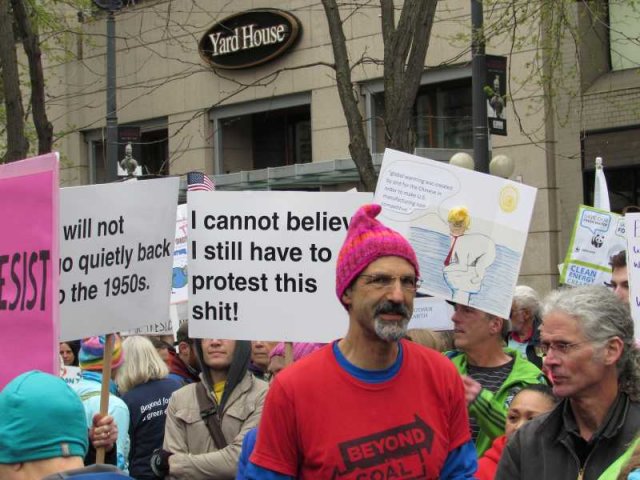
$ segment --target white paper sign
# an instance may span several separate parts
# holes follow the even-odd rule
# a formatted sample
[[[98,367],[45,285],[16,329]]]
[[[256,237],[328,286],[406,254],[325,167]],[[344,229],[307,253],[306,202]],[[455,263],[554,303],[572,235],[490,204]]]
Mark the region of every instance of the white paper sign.
[[[176,213],[179,179],[173,177],[161,179],[66,188],[60,191],[60,273],[61,341],[70,340],[132,329],[168,320],[171,289],[171,272],[176,223]]]
[[[623,218],[626,224],[626,229],[627,249],[626,254],[628,278],[629,282],[629,298],[632,317],[634,321],[634,330],[636,339],[640,338],[640,213],[627,213]]]
[[[417,253],[423,285],[421,292],[475,307],[486,312],[508,318],[513,291],[516,284],[534,205],[536,189],[519,183],[393,150],[386,149],[374,200],[383,206],[380,220],[406,236]],[[447,218],[454,207],[466,207],[470,222],[455,230]]]
[[[603,285],[611,280],[610,257],[625,249],[626,245],[624,217],[615,213],[581,205],[577,214],[559,282],[573,286],[588,285]]]
[[[190,337],[282,341],[327,342],[345,335],[348,325],[348,316],[335,295],[335,273],[336,257],[345,238],[349,220],[360,206],[371,201],[371,193],[329,193],[261,191],[243,192],[188,192],[189,220],[189,331]]]
[[[70,366],[60,365],[60,376],[66,383],[70,385],[75,384],[80,382],[81,378],[81,368],[74,366]]]
[[[175,245],[173,257],[172,286],[171,303],[175,304],[188,301],[188,274],[187,269],[188,245],[187,204],[182,204],[177,207]]]
[[[454,326],[451,319],[453,314],[453,307],[443,299],[432,297],[416,297],[414,301],[414,308],[413,315],[409,323],[408,328],[425,328],[438,331],[447,330],[453,330]]]

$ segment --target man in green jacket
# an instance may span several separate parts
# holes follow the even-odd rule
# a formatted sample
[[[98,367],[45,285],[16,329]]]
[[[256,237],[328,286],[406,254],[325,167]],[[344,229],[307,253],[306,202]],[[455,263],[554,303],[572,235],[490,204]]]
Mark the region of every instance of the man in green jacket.
[[[508,330],[508,322],[502,318],[462,304],[454,304],[454,313],[452,319],[454,326],[454,342],[456,350],[446,353],[462,375],[469,412],[472,434],[478,455],[481,456],[490,446],[493,440],[504,433],[507,410],[515,394],[526,385],[546,382],[544,375],[536,366],[525,359],[514,350],[505,348],[503,340]]]

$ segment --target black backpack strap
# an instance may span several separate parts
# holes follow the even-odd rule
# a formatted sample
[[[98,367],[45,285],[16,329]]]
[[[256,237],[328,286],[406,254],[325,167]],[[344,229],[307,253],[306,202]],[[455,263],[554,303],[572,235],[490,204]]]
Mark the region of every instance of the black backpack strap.
[[[196,385],[196,394],[201,416],[209,431],[215,446],[219,451],[227,446],[227,442],[221,429],[221,421],[219,415],[217,406],[207,394],[206,388],[202,382],[198,382]]]

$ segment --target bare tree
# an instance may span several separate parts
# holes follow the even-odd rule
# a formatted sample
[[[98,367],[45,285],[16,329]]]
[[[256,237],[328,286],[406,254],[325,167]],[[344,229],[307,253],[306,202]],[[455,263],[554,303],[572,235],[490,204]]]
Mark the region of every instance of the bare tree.
[[[53,127],[47,116],[45,105],[45,86],[43,72],[42,55],[39,38],[32,19],[32,12],[28,11],[24,0],[11,0],[15,22],[20,37],[28,60],[31,85],[31,112],[38,139],[38,154],[49,153],[52,149]]]
[[[29,145],[25,135],[25,125],[17,57],[15,46],[15,38],[10,4],[10,0],[0,0],[0,66],[2,70],[2,76],[4,92],[4,100],[6,108],[6,126],[7,150],[4,156],[3,161],[13,161],[26,157]]]
[[[415,135],[412,129],[412,112],[424,67],[437,0],[406,0],[403,4],[398,21],[396,23],[396,9],[393,0],[380,0],[382,29],[384,45],[384,89],[385,110],[383,119],[385,128],[385,146],[412,153],[415,143]],[[343,28],[338,5],[336,0],[322,0],[329,27],[335,62],[336,82],[341,102],[346,119],[350,138],[349,150],[358,170],[362,182],[367,191],[374,191],[377,181],[377,175],[373,167],[371,153],[367,144],[364,127],[364,121],[358,107],[355,89],[351,77],[351,65],[348,56]]]

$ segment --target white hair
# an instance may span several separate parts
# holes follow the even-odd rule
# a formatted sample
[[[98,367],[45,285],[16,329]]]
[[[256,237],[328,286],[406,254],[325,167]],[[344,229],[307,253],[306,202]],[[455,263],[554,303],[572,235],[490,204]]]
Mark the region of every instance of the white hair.
[[[169,373],[168,368],[149,339],[142,336],[132,336],[127,338],[122,342],[122,347],[125,353],[125,361],[116,374],[116,379],[120,392],[124,393],[141,384],[167,377]]]

